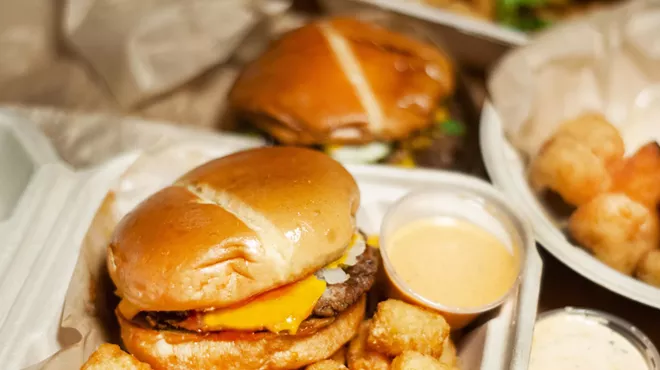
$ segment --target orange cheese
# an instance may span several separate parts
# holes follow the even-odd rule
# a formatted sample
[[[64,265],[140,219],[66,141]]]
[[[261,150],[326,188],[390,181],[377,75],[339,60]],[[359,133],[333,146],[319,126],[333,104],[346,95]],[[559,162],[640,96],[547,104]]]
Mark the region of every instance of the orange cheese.
[[[125,299],[122,299],[117,307],[119,311],[124,318],[128,320],[132,320],[138,313],[142,311],[142,310]]]
[[[203,313],[202,320],[208,330],[244,330],[249,331],[266,329],[276,333],[286,331],[292,334],[296,332],[299,326],[311,313],[318,300],[326,289],[327,283],[313,275],[298,282],[267,292],[240,306],[220,309]],[[362,237],[359,233],[355,233],[345,253],[338,259],[325,267],[327,269],[339,268],[347,263],[350,251]],[[128,320],[132,319],[142,310],[125,299],[121,299],[118,309],[122,316]]]
[[[369,235],[367,239],[367,244],[372,247],[377,248],[379,248],[379,235]]]
[[[265,329],[277,333],[285,331],[295,335],[299,326],[312,312],[314,307],[326,288],[326,282],[318,279],[313,275],[303,280],[263,294],[241,306],[213,311],[204,314],[203,321],[209,330],[222,330],[226,329],[243,330],[258,330]]]
[[[348,246],[345,253],[337,260],[324,267],[327,269],[331,269],[338,268],[345,264],[347,260],[349,255],[349,251],[353,248],[358,240],[362,237],[359,233],[355,233],[352,237],[351,241]]]
[[[245,304],[240,306],[212,311],[203,314],[203,321],[209,330],[241,330],[252,331],[265,329],[277,333],[285,331],[295,335],[300,324],[311,315],[314,307],[326,288],[326,282],[318,279],[313,275],[304,280],[270,291],[259,296]],[[125,319],[131,320],[142,310],[123,298],[118,305],[118,310]]]

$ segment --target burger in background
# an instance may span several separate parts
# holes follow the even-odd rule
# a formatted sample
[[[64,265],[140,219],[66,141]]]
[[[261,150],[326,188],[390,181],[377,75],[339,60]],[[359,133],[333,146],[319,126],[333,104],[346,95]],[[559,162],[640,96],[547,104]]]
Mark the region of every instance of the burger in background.
[[[277,144],[315,147],[344,163],[383,163],[409,167],[421,166],[439,168],[452,168],[462,148],[466,129],[460,118],[456,119],[458,109],[451,99],[456,87],[455,69],[449,58],[440,50],[434,46],[388,30],[377,25],[350,18],[335,18],[314,22],[286,34],[276,41],[258,58],[243,69],[229,95],[230,108],[235,118],[244,127],[255,127]]]
[[[241,152],[212,161],[189,172],[172,185],[149,197],[123,218],[113,234],[107,257],[108,269],[121,300],[116,310],[124,345],[132,355],[156,369],[295,369],[328,358],[355,335],[365,315],[365,295],[373,285],[378,265],[378,252],[366,245],[364,236],[356,229],[355,215],[359,205],[359,191],[353,178],[340,164],[320,152],[302,148],[270,147]]]

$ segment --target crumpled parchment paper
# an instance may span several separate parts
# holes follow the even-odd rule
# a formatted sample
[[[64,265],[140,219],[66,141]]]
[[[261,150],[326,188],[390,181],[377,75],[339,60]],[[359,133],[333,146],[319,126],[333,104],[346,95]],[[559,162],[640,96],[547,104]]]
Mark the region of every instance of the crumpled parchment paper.
[[[271,19],[278,18],[291,6],[291,0],[145,0],[141,1],[119,0],[64,0],[60,1],[20,0],[3,0],[0,14],[0,85],[0,103],[36,105],[90,112],[107,112],[209,127],[215,126],[224,107],[224,98],[238,71],[233,62],[242,45],[250,38],[266,39],[273,32]]]

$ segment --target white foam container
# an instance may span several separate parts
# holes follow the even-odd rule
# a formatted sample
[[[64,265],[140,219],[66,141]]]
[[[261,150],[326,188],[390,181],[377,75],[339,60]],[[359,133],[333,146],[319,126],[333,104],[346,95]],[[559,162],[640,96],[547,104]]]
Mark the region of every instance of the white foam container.
[[[100,168],[77,172],[61,161],[47,139],[28,122],[2,112],[0,118],[0,225],[0,369],[18,369],[33,363],[33,356],[49,356],[58,345],[59,324],[64,298],[77,260],[81,242],[99,205],[113,181],[135,158],[135,154],[122,156]]]
[[[62,349],[59,322],[66,293],[77,259],[80,246],[95,213],[108,191],[128,168],[140,171],[140,167],[133,166],[140,152],[119,153],[116,157],[102,165],[82,171],[75,171],[59,159],[47,140],[28,122],[24,122],[0,109],[0,210],[0,239],[0,362],[2,370],[17,370],[33,365]],[[532,244],[528,250],[521,286],[491,318],[465,335],[459,343],[459,355],[463,362],[463,370],[485,370],[526,369],[537,308],[542,265],[536,249]],[[485,182],[462,175],[426,170],[405,170],[376,166],[349,166],[361,189],[362,205],[358,217],[358,225],[369,233],[376,233],[388,205],[413,190],[450,183],[459,185],[463,183],[492,190]],[[187,170],[183,165],[181,152],[189,149],[199,161],[262,144],[259,140],[239,140],[219,134],[192,134],[184,129],[167,127],[190,140],[164,151],[167,161],[168,175],[154,176],[151,168],[143,168],[149,172],[148,186],[130,193],[129,201],[117,203],[122,213],[153,190],[165,185],[179,172]],[[152,166],[148,161],[140,165]]]

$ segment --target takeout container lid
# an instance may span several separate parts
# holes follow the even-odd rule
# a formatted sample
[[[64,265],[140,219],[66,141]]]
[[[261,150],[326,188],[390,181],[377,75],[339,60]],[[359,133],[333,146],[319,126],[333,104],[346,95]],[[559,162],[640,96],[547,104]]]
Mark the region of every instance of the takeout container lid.
[[[654,287],[636,279],[622,274],[602,263],[583,249],[570,243],[564,233],[552,221],[528,184],[524,161],[515,149],[506,138],[497,111],[490,103],[486,101],[482,112],[480,128],[480,140],[484,161],[488,172],[495,186],[508,195],[510,200],[530,221],[540,244],[562,262],[578,273],[599,285],[628,298],[653,307],[660,309],[660,289]]]

